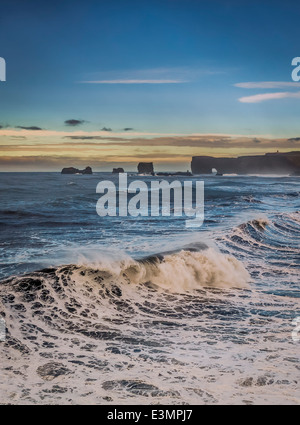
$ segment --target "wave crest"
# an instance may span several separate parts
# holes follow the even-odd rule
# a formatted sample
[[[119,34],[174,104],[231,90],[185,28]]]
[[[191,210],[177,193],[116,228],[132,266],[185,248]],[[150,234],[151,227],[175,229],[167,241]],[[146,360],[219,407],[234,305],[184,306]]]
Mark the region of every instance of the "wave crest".
[[[131,259],[120,262],[116,264],[106,265],[105,269],[101,272],[108,272],[109,275],[113,276],[115,281],[119,282],[125,279],[130,283],[135,285],[139,284],[150,283],[159,288],[178,293],[200,289],[204,287],[229,288],[231,287],[242,288],[247,288],[250,280],[250,276],[243,264],[234,257],[217,251],[211,247],[198,252],[187,250],[182,250],[179,252],[165,255],[160,254],[138,261]]]

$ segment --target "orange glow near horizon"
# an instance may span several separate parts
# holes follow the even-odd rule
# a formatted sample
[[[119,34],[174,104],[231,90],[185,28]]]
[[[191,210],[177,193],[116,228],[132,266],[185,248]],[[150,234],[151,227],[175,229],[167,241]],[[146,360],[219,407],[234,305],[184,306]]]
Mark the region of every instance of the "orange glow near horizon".
[[[174,169],[185,170],[190,167],[192,156],[203,155],[221,157],[234,157],[242,155],[257,155],[275,151],[285,152],[299,150],[300,141],[296,139],[277,139],[266,136],[254,136],[211,134],[194,134],[184,135],[149,133],[134,133],[130,135],[123,133],[89,132],[69,132],[49,131],[45,130],[37,131],[2,129],[0,133],[0,163],[1,171],[57,171],[66,166],[80,167],[89,165],[95,168],[109,171],[116,165],[128,167],[132,170],[136,168],[136,164],[141,161],[150,161],[157,165],[159,169]]]

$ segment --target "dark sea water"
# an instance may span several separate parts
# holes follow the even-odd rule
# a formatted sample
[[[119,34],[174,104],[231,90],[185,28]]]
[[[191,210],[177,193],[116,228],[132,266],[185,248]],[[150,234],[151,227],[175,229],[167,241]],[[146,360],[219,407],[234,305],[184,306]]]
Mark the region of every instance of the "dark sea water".
[[[300,403],[300,344],[295,331],[297,318],[300,314],[300,177],[220,176],[175,177],[180,180],[205,180],[205,222],[201,228],[185,228],[185,217],[99,217],[96,212],[96,184],[103,179],[117,182],[119,176],[108,173],[95,173],[91,176],[63,175],[56,173],[0,173],[0,309],[6,325],[6,341],[0,342],[1,367],[0,403],[129,403],[208,404],[217,403]],[[137,177],[148,182],[158,177]]]

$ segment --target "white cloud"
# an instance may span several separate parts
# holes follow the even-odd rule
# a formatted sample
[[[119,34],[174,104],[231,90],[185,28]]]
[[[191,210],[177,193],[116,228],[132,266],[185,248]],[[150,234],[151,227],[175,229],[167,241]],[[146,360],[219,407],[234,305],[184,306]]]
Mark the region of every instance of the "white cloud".
[[[285,98],[300,98],[300,91],[298,92],[282,92],[272,93],[258,94],[256,95],[243,97],[239,98],[239,101],[243,103],[259,103],[268,100],[280,99]]]
[[[270,81],[264,81],[262,82],[248,82],[238,83],[234,84],[234,86],[242,88],[251,89],[259,88],[270,89],[277,89],[290,87],[291,88],[295,88],[300,87],[300,83],[290,82]]]
[[[105,80],[85,81],[81,81],[81,83],[92,84],[176,84],[183,83],[187,82],[183,80],[167,79],[116,79],[114,80]]]
[[[220,74],[222,74],[227,71],[208,67],[173,67],[169,68],[159,67],[158,68],[138,69],[127,69],[104,71],[95,72],[86,74],[81,80],[76,82],[87,84],[179,84],[197,81],[204,77]]]

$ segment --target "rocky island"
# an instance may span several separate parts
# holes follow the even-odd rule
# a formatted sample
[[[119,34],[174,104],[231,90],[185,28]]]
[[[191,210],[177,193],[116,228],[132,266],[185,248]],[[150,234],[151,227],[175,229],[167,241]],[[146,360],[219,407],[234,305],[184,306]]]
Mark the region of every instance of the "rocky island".
[[[276,174],[283,175],[290,174],[297,175],[300,171],[300,154],[299,150],[294,152],[280,153],[266,153],[265,155],[249,156],[243,156],[235,158],[219,158],[208,156],[196,156],[192,157],[191,168],[193,174],[208,174],[212,173],[212,169],[216,169],[219,174]]]
[[[114,174],[117,173],[124,173],[124,169],[120,167],[118,168],[113,168],[112,174],[113,172]]]
[[[64,168],[62,169],[61,174],[93,174],[92,169],[92,168],[88,166],[84,170],[80,170],[76,168],[72,167]]]
[[[140,174],[154,174],[154,170],[153,163],[151,162],[140,162],[137,167],[139,175]]]

